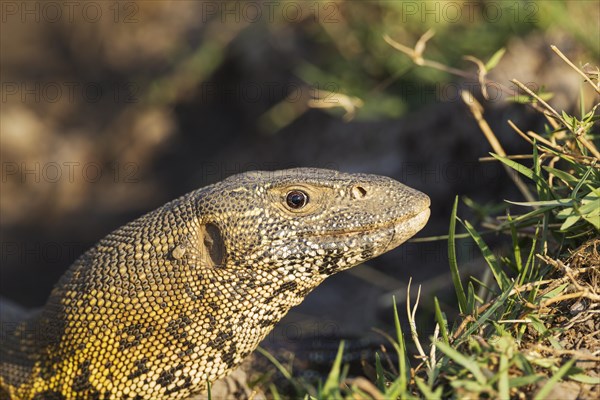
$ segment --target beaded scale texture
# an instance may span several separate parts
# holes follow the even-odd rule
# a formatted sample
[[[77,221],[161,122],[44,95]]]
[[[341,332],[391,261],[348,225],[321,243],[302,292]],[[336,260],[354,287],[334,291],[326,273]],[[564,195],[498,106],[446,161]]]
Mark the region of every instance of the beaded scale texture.
[[[363,174],[348,174],[330,170],[299,168],[272,172],[257,171],[239,174],[176,199],[109,234],[75,262],[55,286],[46,305],[37,312],[5,325],[12,328],[0,338],[0,399],[182,399],[207,390],[207,384],[226,375],[253,351],[279,320],[327,277],[393,249],[420,230],[429,218],[429,197],[387,177]]]

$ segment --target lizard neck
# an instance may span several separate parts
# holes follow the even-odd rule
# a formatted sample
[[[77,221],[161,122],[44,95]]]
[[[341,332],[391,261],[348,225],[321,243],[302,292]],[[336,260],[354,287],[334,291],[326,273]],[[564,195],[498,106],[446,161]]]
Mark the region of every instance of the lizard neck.
[[[202,269],[196,280],[191,281],[186,290],[186,294],[191,302],[197,302],[199,306],[208,304],[210,308],[201,315],[197,315],[198,319],[208,321],[200,327],[206,335],[210,336],[210,343],[214,343],[216,349],[220,346],[219,336],[224,338],[233,335],[239,338],[245,338],[236,344],[234,354],[227,354],[226,359],[231,359],[230,367],[239,364],[259,343],[279,320],[293,307],[301,303],[307,294],[323,280],[325,276],[317,275],[303,280],[291,279],[289,273],[278,270],[255,270],[251,266],[243,267],[231,267]],[[226,313],[228,323],[219,332],[209,323],[214,320],[214,314]]]

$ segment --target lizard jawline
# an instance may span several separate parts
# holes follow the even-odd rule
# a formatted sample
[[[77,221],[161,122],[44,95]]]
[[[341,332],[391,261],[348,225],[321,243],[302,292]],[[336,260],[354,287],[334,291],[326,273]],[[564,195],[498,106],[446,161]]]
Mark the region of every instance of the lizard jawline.
[[[414,230],[408,228],[407,232],[412,231],[407,238],[412,236],[422,228],[428,220],[430,212],[430,208],[426,208],[418,213],[389,221],[378,225],[367,225],[354,228],[333,230],[322,232],[312,231],[303,233],[298,235],[303,237],[322,236],[338,237],[345,236],[351,236],[357,234],[364,234],[368,235],[380,232],[393,228],[397,233],[396,227],[407,227],[414,226]]]

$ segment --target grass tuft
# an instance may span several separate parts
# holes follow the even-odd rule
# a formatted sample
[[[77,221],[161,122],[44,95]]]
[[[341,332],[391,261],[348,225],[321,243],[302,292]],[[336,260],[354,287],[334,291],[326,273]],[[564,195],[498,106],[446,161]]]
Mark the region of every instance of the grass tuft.
[[[568,397],[575,384],[578,398],[600,398],[600,253],[600,155],[594,143],[597,139],[598,104],[587,110],[580,110],[579,117],[554,109],[548,103],[549,93],[535,93],[517,81],[512,81],[525,92],[515,98],[518,102],[527,103],[547,119],[544,133],[524,132],[509,120],[509,126],[533,147],[530,155],[508,155],[483,117],[481,105],[474,102],[474,95],[463,96],[494,151],[486,161],[501,162],[526,201],[507,200],[501,205],[482,206],[463,198],[464,204],[475,211],[482,223],[481,228],[458,217],[459,197],[454,200],[447,239],[449,264],[461,316],[451,323],[447,320],[437,298],[434,298],[436,331],[428,341],[419,338],[415,323],[416,305],[408,314],[411,336],[419,354],[409,357],[394,299],[395,338],[385,334],[398,356],[398,366],[382,362],[388,351],[375,355],[373,381],[349,379],[342,365],[343,342],[327,379],[311,398],[326,399],[496,398],[509,399],[535,398],[540,399]],[[460,274],[456,244],[458,240],[474,240],[493,279],[490,283],[470,276],[464,288],[465,277]],[[388,43],[412,57],[413,61],[423,67],[442,68],[424,58],[425,44],[433,35],[429,33],[419,42],[418,51],[387,38]],[[488,83],[486,73],[495,66],[504,53],[501,49],[486,63],[469,57],[479,68],[478,81]],[[558,50],[553,50],[600,94],[598,76],[579,69]],[[501,235],[509,244],[509,249],[501,255],[487,244],[484,238],[488,234]],[[430,353],[426,355],[421,343],[429,343]],[[467,233],[457,233],[457,220]],[[442,67],[445,72],[457,71],[449,67]],[[465,77],[469,73],[461,71],[456,74]]]

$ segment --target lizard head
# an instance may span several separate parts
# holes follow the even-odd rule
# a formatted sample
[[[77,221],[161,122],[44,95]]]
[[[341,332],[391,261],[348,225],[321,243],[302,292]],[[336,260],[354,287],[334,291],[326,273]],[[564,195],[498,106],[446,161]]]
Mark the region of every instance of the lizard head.
[[[218,242],[217,260],[228,267],[276,270],[288,279],[321,280],[328,276],[377,256],[398,246],[419,231],[428,220],[430,200],[427,196],[390,178],[365,174],[348,174],[330,170],[306,168],[299,168],[273,172],[256,171],[235,175],[214,186],[201,203],[205,208],[201,214],[210,215],[209,247],[213,248]],[[221,200],[210,201],[211,195]]]
[[[206,389],[206,384],[225,375],[251,353],[277,322],[325,278],[396,247],[422,228],[429,217],[429,197],[386,177],[313,169],[292,169],[275,172],[252,172],[236,175],[221,182],[183,196],[114,231],[78,259],[59,281],[41,314],[30,321],[31,326],[59,327],[29,350],[39,372],[21,375],[35,384],[19,388],[18,398],[46,398],[64,389],[68,397],[87,398],[102,393],[111,398],[183,398]],[[30,361],[14,351],[15,359],[28,368]],[[30,346],[19,335],[15,343]],[[27,327],[22,331],[37,332]]]

